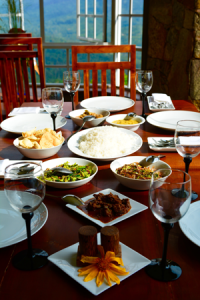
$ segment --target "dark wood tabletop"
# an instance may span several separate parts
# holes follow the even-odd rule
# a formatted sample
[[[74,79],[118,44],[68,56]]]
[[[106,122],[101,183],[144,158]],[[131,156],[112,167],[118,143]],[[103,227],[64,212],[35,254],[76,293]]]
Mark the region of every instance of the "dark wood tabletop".
[[[93,225],[100,231],[99,227],[89,220],[66,207],[60,197],[67,194],[75,194],[81,198],[106,188],[110,188],[147,206],[148,206],[148,191],[140,191],[129,189],[118,182],[110,170],[110,162],[94,161],[98,166],[98,172],[92,181],[76,189],[66,190],[55,189],[47,186],[47,193],[58,197],[56,198],[45,196],[44,203],[48,210],[48,219],[46,223],[32,238],[33,247],[43,249],[51,255],[78,242],[78,229],[84,225]],[[115,285],[96,297],[97,299],[150,299],[154,300],[159,299],[173,300],[178,299],[200,299],[199,292],[200,248],[188,239],[182,232],[177,222],[170,232],[168,244],[167,258],[173,260],[182,267],[182,275],[178,280],[170,282],[161,282],[150,279],[143,268],[123,281],[119,285]],[[95,296],[79,284],[51,262],[39,270],[26,272],[15,269],[12,264],[12,258],[18,252],[27,248],[27,240],[0,249],[0,299],[18,299],[22,300],[33,299],[91,299]],[[149,259],[157,258],[162,256],[164,235],[162,225],[153,215],[150,208],[115,225],[119,230],[121,242]],[[144,156],[159,154],[149,149],[146,137],[173,137],[174,132],[162,129],[145,122],[136,132],[143,140],[143,146],[132,155]],[[13,141],[17,135],[1,130],[0,135],[0,159],[21,160],[26,160],[14,146]],[[192,188],[200,195],[199,173],[200,169],[200,155],[192,160],[189,171],[192,178]],[[161,152],[167,156],[162,159],[173,168],[184,170],[183,158],[176,152]],[[177,100],[173,102],[176,110],[198,111],[189,101]],[[66,139],[77,127],[71,120],[67,120],[67,124],[61,130]],[[49,159],[64,157],[77,157],[64,145],[58,153]],[[133,107],[125,111],[125,113],[133,111],[141,115],[142,109],[141,101],[137,101]],[[64,103],[63,116],[67,115],[71,108],[71,103]],[[24,103],[23,106],[42,105],[37,103]],[[4,190],[4,181],[0,179],[0,190]],[[146,106],[146,113],[150,112]]]

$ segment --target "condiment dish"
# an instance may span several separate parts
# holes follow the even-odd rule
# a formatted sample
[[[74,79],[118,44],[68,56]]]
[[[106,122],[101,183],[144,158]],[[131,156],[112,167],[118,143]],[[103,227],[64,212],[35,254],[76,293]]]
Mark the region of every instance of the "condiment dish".
[[[106,110],[102,109],[92,108],[88,108],[90,109],[87,109],[89,112],[97,114],[101,114],[104,116],[101,118],[97,118],[86,122],[84,126],[82,127],[86,128],[90,128],[98,126],[103,124],[108,116],[110,115],[110,112]],[[79,109],[70,112],[69,115],[73,121],[76,125],[81,126],[83,122],[84,121],[80,118],[77,118],[86,111],[86,109]]]
[[[114,126],[130,130],[134,131],[138,129],[140,125],[144,123],[145,121],[146,120],[142,117],[140,116],[136,116],[134,119],[139,123],[133,124],[117,124],[113,123],[113,121],[120,120],[124,120],[124,118],[128,115],[126,114],[115,114],[117,115],[113,115],[106,118],[106,122],[111,125]]]

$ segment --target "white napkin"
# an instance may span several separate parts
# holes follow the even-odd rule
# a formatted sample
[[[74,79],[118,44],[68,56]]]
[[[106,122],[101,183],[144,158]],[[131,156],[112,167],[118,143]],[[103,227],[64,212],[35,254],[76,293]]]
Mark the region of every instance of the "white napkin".
[[[179,139],[180,143],[178,144],[185,146],[199,146],[200,144],[200,136],[192,136],[188,137],[184,136],[179,136]]]
[[[9,116],[14,116],[20,114],[36,114],[40,112],[40,107],[18,107],[20,108],[15,108],[10,112]]]
[[[4,174],[5,169],[8,164],[9,160],[10,159],[3,159],[5,160],[0,160],[0,173]]]
[[[159,93],[153,93],[152,96],[155,102],[159,103],[163,103],[168,102],[166,103],[171,103],[171,98],[165,94]]]

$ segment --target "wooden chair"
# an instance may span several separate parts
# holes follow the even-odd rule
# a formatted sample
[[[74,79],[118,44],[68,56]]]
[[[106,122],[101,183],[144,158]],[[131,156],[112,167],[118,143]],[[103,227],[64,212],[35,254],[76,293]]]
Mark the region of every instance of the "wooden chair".
[[[94,46],[89,45],[85,46],[72,46],[72,71],[84,70],[84,99],[91,97],[89,93],[90,92],[89,77],[89,71],[92,70],[92,83],[93,97],[98,96],[98,81],[97,77],[98,73],[98,70],[101,70],[101,86],[102,96],[107,96],[107,87],[106,70],[111,69],[111,96],[116,96],[116,70],[119,69],[120,73],[119,96],[124,96],[125,89],[124,84],[124,78],[125,70],[130,70],[130,98],[136,100],[135,76],[136,70],[136,49],[135,45],[112,45],[114,46],[106,45],[96,45]],[[114,61],[110,62],[78,62],[78,54],[85,53],[89,54],[96,53],[129,53],[129,61],[125,61],[117,62]],[[78,93],[76,93],[74,99],[75,105],[79,104],[78,103]]]
[[[32,33],[9,33],[5,34],[0,34],[0,38],[5,37],[3,38],[8,37],[32,37]]]
[[[24,101],[31,102],[30,89],[30,83],[31,86],[33,101],[39,101],[42,99],[38,99],[37,92],[36,79],[36,73],[33,60],[35,58],[39,58],[39,67],[40,75],[37,75],[40,79],[40,83],[42,88],[44,87],[43,83],[45,79],[41,77],[43,73],[40,68],[41,65],[43,69],[44,68],[40,60],[38,51],[20,51],[0,51],[0,76],[2,92],[3,96],[3,100],[6,112],[6,118],[10,111],[15,107],[19,107]],[[0,114],[1,122],[3,118],[1,109]]]

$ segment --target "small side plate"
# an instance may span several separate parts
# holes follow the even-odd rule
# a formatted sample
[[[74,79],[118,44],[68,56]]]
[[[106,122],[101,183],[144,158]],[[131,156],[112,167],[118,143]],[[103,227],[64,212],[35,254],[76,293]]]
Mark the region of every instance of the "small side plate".
[[[155,102],[154,101],[152,96],[147,96],[147,98],[149,109],[150,110],[154,112],[162,111],[166,111],[175,110],[175,108],[172,102],[168,104],[169,106],[170,107],[162,108],[158,108],[155,106],[159,104]]]
[[[174,147],[158,147],[154,146],[155,141],[164,140],[169,140],[173,138],[171,137],[148,137],[147,139],[149,147],[151,150],[159,152],[176,152],[176,148]]]

